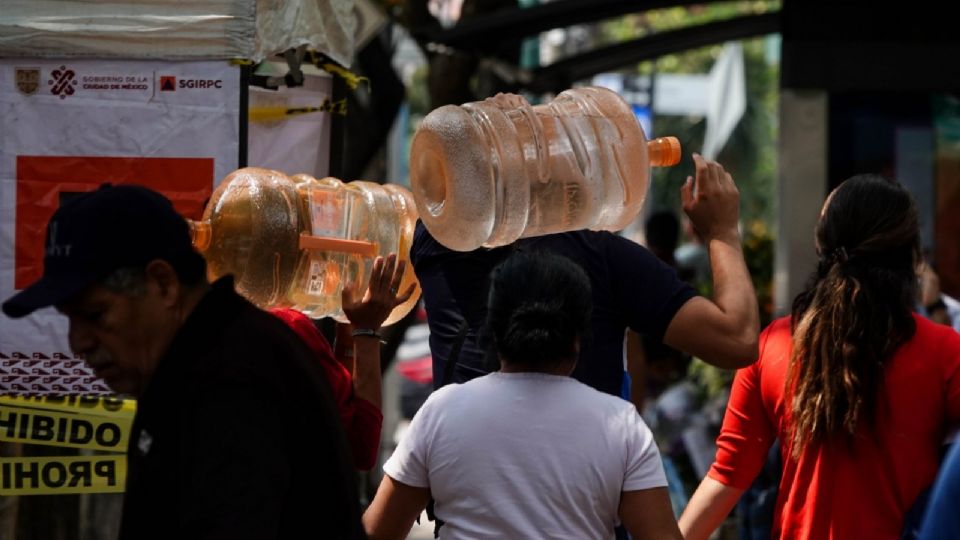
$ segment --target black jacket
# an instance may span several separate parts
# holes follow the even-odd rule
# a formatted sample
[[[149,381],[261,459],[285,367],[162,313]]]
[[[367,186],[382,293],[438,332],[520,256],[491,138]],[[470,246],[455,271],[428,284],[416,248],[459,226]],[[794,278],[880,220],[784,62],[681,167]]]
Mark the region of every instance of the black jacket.
[[[422,222],[418,220],[411,250],[411,261],[420,284],[428,318],[435,388],[442,384],[447,361],[456,342],[462,321],[466,318],[470,329],[464,334],[451,382],[464,382],[498,368],[499,361],[490,362],[485,358],[488,348],[480,331],[485,320],[489,273],[515,249],[532,251],[541,250],[565,256],[582,267],[590,279],[593,305],[590,335],[581,342],[580,357],[572,377],[600,391],[613,395],[622,395],[624,330],[630,328],[660,342],[668,326],[681,307],[697,293],[687,284],[678,278],[674,269],[661,261],[643,246],[609,232],[582,230],[521,239],[511,246],[492,249],[481,248],[470,252],[456,252],[445,247],[432,237]]]
[[[239,539],[298,538],[363,538],[354,475],[341,426],[321,368],[298,337],[277,318],[256,308],[234,292],[231,278],[218,280],[178,332],[139,403],[130,438],[128,472],[120,538],[129,540],[207,538]]]

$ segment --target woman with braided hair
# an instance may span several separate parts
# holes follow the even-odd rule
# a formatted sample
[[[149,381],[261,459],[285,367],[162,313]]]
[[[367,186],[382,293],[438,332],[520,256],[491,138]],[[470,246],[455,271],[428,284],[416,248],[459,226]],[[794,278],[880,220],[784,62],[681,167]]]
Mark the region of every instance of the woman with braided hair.
[[[917,211],[910,194],[896,182],[876,175],[858,175],[842,183],[826,200],[815,233],[820,262],[808,288],[795,299],[791,316],[775,321],[761,335],[759,362],[737,372],[720,436],[716,460],[679,520],[686,539],[705,539],[718,526],[760,470],[771,444],[779,438],[784,467],[775,510],[772,538],[790,539],[900,539],[906,513],[935,478],[947,430],[960,419],[960,336],[947,326],[937,325],[913,313],[918,285],[916,271],[921,260]]]

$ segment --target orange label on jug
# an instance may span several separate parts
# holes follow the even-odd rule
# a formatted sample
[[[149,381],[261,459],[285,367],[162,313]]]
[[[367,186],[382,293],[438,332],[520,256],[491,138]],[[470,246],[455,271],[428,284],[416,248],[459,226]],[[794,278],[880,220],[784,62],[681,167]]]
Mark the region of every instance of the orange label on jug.
[[[346,197],[343,189],[331,189],[323,187],[311,187],[309,191],[309,200],[311,215],[311,227],[314,236],[341,238],[348,238],[348,216],[350,212],[350,199]]]

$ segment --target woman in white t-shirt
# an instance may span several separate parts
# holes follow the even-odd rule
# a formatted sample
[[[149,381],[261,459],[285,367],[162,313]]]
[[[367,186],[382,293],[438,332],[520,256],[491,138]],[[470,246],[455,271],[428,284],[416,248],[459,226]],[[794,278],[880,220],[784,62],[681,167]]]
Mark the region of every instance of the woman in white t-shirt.
[[[531,538],[610,539],[620,521],[634,538],[681,539],[671,508],[661,462],[650,431],[631,403],[597,391],[569,377],[577,361],[580,341],[590,324],[591,290],[587,275],[570,260],[553,254],[516,252],[491,275],[487,328],[501,363],[502,370],[460,385],[450,385],[435,392],[420,409],[392,457],[384,464],[385,477],[363,520],[370,539],[403,539],[433,495],[436,517],[443,522],[440,538]]]

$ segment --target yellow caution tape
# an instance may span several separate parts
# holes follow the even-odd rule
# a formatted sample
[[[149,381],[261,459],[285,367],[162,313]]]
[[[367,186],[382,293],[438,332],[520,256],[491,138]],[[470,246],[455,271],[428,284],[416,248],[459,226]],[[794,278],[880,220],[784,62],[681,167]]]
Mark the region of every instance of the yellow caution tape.
[[[309,50],[308,53],[310,62],[317,67],[342,78],[345,82],[352,90],[356,90],[360,83],[366,82],[369,88],[370,81],[367,77],[358,75],[332,61],[325,55],[314,50]]]
[[[326,112],[341,115],[346,115],[347,109],[347,101],[345,97],[337,101],[333,101],[326,99],[319,107],[296,107],[276,106],[250,107],[248,111],[248,120],[255,122],[259,122],[278,121],[301,115],[320,112]]]
[[[127,468],[126,456],[121,455],[97,455],[91,456],[0,458],[0,496],[23,495],[50,495],[92,493],[116,493],[124,491]]]
[[[96,395],[84,396],[71,395],[65,396],[54,396],[44,395],[24,396],[19,395],[15,396],[0,396],[0,407],[5,406],[25,407],[44,410],[83,414],[87,415],[133,417],[136,411],[136,401],[131,399],[125,399],[115,396],[100,396]]]
[[[370,80],[364,76],[359,76],[348,70],[340,66],[333,63],[323,63],[318,66],[328,72],[340,76],[352,90],[356,90],[361,82],[366,82],[369,86]]]
[[[126,450],[132,421],[132,417],[118,415],[114,417],[110,416],[55,412],[44,410],[6,406],[0,406],[0,441],[19,442],[42,445],[122,452]]]

